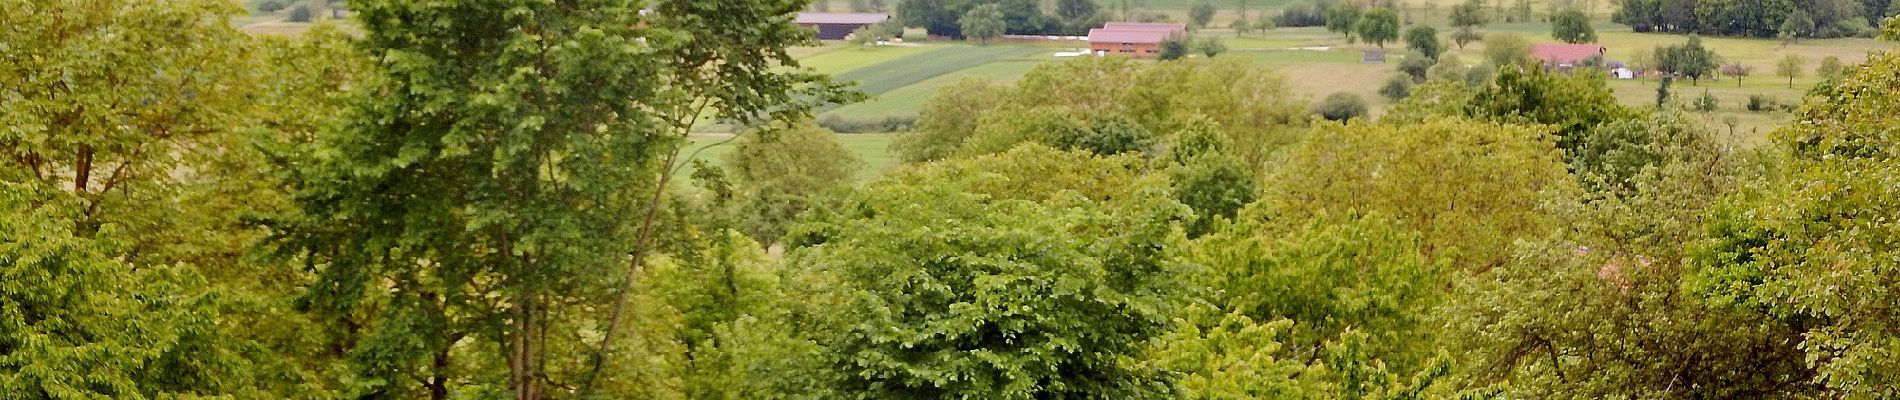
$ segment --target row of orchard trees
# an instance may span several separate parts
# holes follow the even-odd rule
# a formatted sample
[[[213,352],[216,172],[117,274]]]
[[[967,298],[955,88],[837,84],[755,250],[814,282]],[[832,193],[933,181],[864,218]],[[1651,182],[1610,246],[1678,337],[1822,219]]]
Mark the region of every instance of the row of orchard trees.
[[[1278,75],[1238,62],[1091,59],[1049,64],[1008,85],[974,81],[947,87],[895,149],[909,165],[857,188],[850,153],[801,117],[811,104],[853,97],[794,66],[784,47],[807,40],[788,20],[800,1],[663,2],[644,20],[637,2],[354,2],[362,37],[325,30],[295,39],[250,38],[231,30],[223,1],[6,0],[0,98],[0,389],[17,398],[1008,398],[1446,398],[1451,397],[1882,398],[1895,396],[1893,271],[1895,114],[1900,58],[1884,53],[1818,90],[1795,124],[1763,150],[1733,151],[1678,111],[1618,107],[1601,80],[1506,68],[1484,82],[1426,84],[1376,123],[1314,122]],[[698,163],[691,184],[672,181],[687,131],[705,118],[751,125],[722,164]]]

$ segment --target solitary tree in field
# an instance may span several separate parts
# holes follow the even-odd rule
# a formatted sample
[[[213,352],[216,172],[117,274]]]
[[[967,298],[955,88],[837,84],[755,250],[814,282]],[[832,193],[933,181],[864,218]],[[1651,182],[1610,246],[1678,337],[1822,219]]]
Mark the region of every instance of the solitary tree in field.
[[[1737,80],[1738,87],[1742,86],[1742,80],[1753,72],[1753,67],[1742,64],[1738,62],[1726,65],[1721,68],[1722,74],[1733,77]]]
[[[1789,82],[1788,87],[1792,88],[1794,79],[1803,75],[1803,66],[1805,59],[1799,55],[1795,54],[1789,54],[1777,63],[1777,75],[1788,78]]]
[[[968,38],[978,39],[983,44],[987,44],[990,40],[1001,36],[1006,28],[1004,17],[998,4],[991,3],[975,7],[963,16],[959,21],[963,34]]]
[[[1836,56],[1828,56],[1822,60],[1816,71],[1817,76],[1822,78],[1829,79],[1837,77],[1843,74],[1846,69],[1844,63]]]
[[[1426,58],[1436,60],[1444,50],[1442,43],[1437,36],[1435,28],[1425,25],[1417,25],[1407,30],[1404,37],[1407,47],[1418,52]]]
[[[1692,85],[1699,85],[1699,79],[1717,70],[1720,57],[1702,45],[1699,37],[1692,36],[1687,43],[1672,46],[1660,47],[1655,50],[1655,60],[1657,64],[1657,69],[1667,73],[1688,77],[1692,79]]]
[[[1390,8],[1376,8],[1364,14],[1356,25],[1357,30],[1363,40],[1383,48],[1383,44],[1397,39],[1399,32],[1399,23],[1397,14]]]
[[[1485,57],[1495,65],[1502,68],[1522,62],[1529,58],[1529,41],[1521,35],[1507,32],[1495,32],[1485,36]]]
[[[1361,18],[1363,11],[1356,3],[1346,3],[1344,4],[1337,4],[1327,11],[1325,24],[1328,31],[1345,34],[1350,43],[1356,31],[1355,26]]]
[[[1553,27],[1552,34],[1554,38],[1567,43],[1587,43],[1596,41],[1597,36],[1590,24],[1589,17],[1579,10],[1573,9],[1568,9],[1557,13],[1552,18]]]
[[[1195,49],[1207,57],[1212,58],[1222,53],[1226,52],[1228,48],[1223,41],[1215,37],[1205,37],[1195,42]]]
[[[1450,16],[1450,23],[1455,28],[1452,34],[1452,38],[1459,48],[1463,49],[1466,44],[1479,40],[1483,37],[1474,30],[1488,23],[1488,19],[1483,10],[1482,0],[1469,0],[1453,7]]]
[[[1209,0],[1202,0],[1195,3],[1191,8],[1189,14],[1191,26],[1197,29],[1206,28],[1217,11],[1216,6]]]

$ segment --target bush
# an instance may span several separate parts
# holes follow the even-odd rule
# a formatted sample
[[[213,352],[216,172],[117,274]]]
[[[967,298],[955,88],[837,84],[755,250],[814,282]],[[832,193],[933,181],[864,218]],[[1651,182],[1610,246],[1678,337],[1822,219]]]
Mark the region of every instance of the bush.
[[[1406,75],[1393,75],[1381,88],[1379,92],[1381,95],[1393,101],[1398,101],[1409,96],[1413,83],[1412,78]]]
[[[1190,49],[1190,45],[1186,39],[1180,38],[1171,38],[1164,41],[1160,44],[1160,52],[1158,56],[1162,60],[1174,60],[1186,57]]]
[[[1760,94],[1752,94],[1749,98],[1746,108],[1750,111],[1755,112],[1771,111],[1779,107],[1776,100],[1768,96]]]
[[[1711,112],[1717,110],[1719,106],[1719,102],[1717,98],[1708,91],[1706,89],[1703,94],[1697,98],[1692,106],[1695,111],[1704,112]]]
[[[1323,101],[1314,107],[1313,112],[1328,120],[1337,121],[1345,121],[1355,118],[1363,118],[1368,112],[1368,104],[1361,96],[1352,93],[1338,92],[1330,95]]]
[[[313,18],[313,11],[306,5],[299,5],[298,7],[292,8],[288,16],[288,22],[311,22]]]
[[[1429,71],[1435,63],[1433,59],[1415,54],[1405,56],[1405,58],[1398,66],[1399,71],[1411,77],[1416,82],[1422,82],[1426,81]]]
[[[916,122],[916,117],[888,117],[880,119],[872,118],[846,118],[833,115],[825,115],[818,120],[818,125],[826,129],[839,133],[868,133],[901,132],[910,131]]]

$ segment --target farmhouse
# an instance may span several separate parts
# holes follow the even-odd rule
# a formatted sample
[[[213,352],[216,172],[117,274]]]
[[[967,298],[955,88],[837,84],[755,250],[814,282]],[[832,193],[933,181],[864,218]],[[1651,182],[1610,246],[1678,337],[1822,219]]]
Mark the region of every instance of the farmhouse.
[[[1601,46],[1592,44],[1536,44],[1531,47],[1531,55],[1542,63],[1546,69],[1568,71],[1575,67],[1585,65],[1587,60],[1597,57],[1599,64],[1607,49]]]
[[[824,13],[802,12],[796,16],[795,23],[800,27],[816,30],[818,40],[842,40],[858,29],[883,22],[890,18],[889,14],[879,13]]]
[[[1185,24],[1168,23],[1108,22],[1104,27],[1091,29],[1089,33],[1090,51],[1098,55],[1106,55],[1113,54],[1147,58],[1159,56],[1161,43],[1171,38],[1183,36],[1187,33]]]

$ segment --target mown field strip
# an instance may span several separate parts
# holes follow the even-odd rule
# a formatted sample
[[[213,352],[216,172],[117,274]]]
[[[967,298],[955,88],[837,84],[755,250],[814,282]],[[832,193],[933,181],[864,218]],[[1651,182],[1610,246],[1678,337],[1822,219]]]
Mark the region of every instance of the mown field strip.
[[[869,66],[848,71],[835,75],[836,80],[846,82],[858,82],[858,89],[868,94],[880,94],[940,76],[1011,58],[1047,51],[1043,48],[1006,46],[977,46],[973,47],[954,47],[907,56]]]

